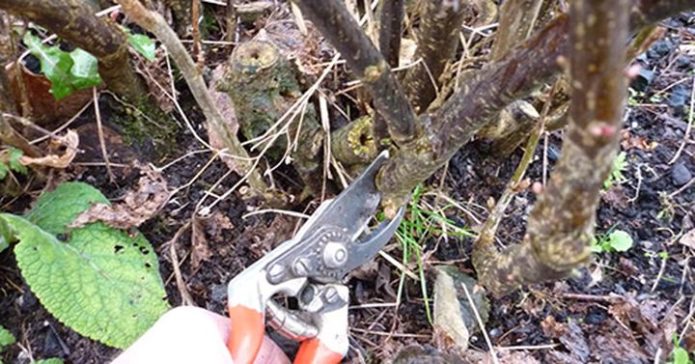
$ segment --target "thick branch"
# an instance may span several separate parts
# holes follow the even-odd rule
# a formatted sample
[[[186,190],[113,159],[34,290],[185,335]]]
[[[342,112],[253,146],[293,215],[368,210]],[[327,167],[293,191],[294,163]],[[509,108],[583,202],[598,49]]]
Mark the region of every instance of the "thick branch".
[[[562,69],[560,61],[569,50],[568,28],[569,24],[567,16],[561,15],[528,40],[511,51],[500,61],[489,64],[484,68],[459,91],[455,94],[439,109],[431,115],[423,116],[426,134],[402,147],[395,155],[381,170],[377,181],[379,188],[388,196],[397,200],[407,196],[414,187],[431,175],[440,167],[483,126],[495,120],[499,112],[510,103],[526,96],[538,87],[550,81]],[[658,1],[656,5],[652,1],[642,0],[642,6],[633,9],[630,24],[633,29],[655,22],[666,16],[676,14],[695,7],[689,0]],[[665,3],[671,4],[667,12]]]
[[[93,13],[93,9],[82,0],[0,0],[0,7],[16,15],[30,20],[56,34],[63,39],[94,55],[99,60],[99,73],[106,84],[112,91],[127,98],[132,101],[141,99],[147,95],[144,86],[129,62],[128,47],[125,34],[112,21],[100,19]]]
[[[124,11],[139,25],[155,35],[165,46],[184,77],[193,95],[206,118],[208,133],[214,134],[233,155],[233,164],[241,167],[239,172],[250,174],[248,180],[251,187],[259,194],[264,194],[269,191],[259,173],[252,168],[249,155],[233,132],[229,130],[219,110],[211,98],[202,76],[189,54],[174,32],[159,14],[148,10],[137,0],[118,0]]]
[[[520,43],[530,35],[536,22],[540,8],[543,4],[544,0],[508,0],[503,3],[500,9],[500,20],[491,56],[492,61],[498,60],[510,49],[516,44]]]
[[[403,81],[406,94],[417,113],[424,112],[437,95],[437,90],[441,84],[439,79],[446,65],[454,56],[459,40],[459,31],[463,22],[467,7],[458,0],[434,0],[425,2],[421,19],[420,29],[417,34],[417,47],[415,55],[415,59],[423,59],[416,66],[409,68]]]
[[[384,0],[381,5],[380,11],[379,32],[379,47],[383,56],[391,67],[398,67],[401,44],[402,26],[404,15],[404,0]]]
[[[416,120],[415,115],[403,92],[385,60],[379,51],[372,43],[346,8],[341,0],[294,0],[299,6],[302,11],[316,26],[330,43],[342,54],[353,73],[363,81],[373,100],[377,110],[386,120],[390,136],[398,143],[404,143],[416,137]]]
[[[571,74],[572,84],[569,128],[564,141],[562,156],[552,173],[549,183],[535,205],[529,217],[526,237],[520,245],[499,253],[493,244],[478,244],[474,247],[473,260],[482,283],[496,294],[503,294],[521,285],[565,277],[589,259],[591,238],[602,185],[610,170],[617,148],[626,92],[626,83],[623,71],[627,48],[625,43],[628,33],[628,12],[629,0],[586,0],[571,4]]]

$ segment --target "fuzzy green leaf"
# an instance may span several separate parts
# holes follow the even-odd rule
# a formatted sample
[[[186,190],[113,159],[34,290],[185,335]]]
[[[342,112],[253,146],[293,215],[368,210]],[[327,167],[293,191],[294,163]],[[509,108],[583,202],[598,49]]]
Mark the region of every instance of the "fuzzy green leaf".
[[[68,226],[81,213],[95,203],[109,203],[107,199],[96,189],[85,183],[71,182],[62,184],[52,191],[44,194],[37,200],[34,207],[24,218],[8,214],[0,214],[0,225],[4,222],[14,238],[19,241],[14,249],[18,265],[25,280],[44,306],[59,320],[79,333],[114,347],[124,348],[129,345],[155,322],[168,308],[165,291],[158,270],[158,261],[148,241],[139,233],[132,234],[109,227],[102,223],[94,223],[71,230]]]
[[[68,182],[60,185],[52,191],[42,194],[37,200],[32,210],[25,215],[25,218],[45,231],[54,235],[66,233],[66,227],[81,213],[86,210],[92,205],[96,203],[110,203],[99,190],[85,183],[79,182]]]
[[[633,240],[630,235],[626,232],[621,230],[616,230],[609,235],[608,239],[608,243],[611,249],[618,252],[624,252],[629,250],[633,245]]]
[[[8,330],[1,326],[0,327],[0,351],[1,351],[6,347],[15,343],[15,338],[13,334]]]
[[[156,47],[155,43],[152,39],[147,36],[143,34],[134,34],[127,30],[128,36],[128,43],[140,54],[150,61],[154,61],[156,57]]]
[[[59,320],[79,333],[114,347],[125,348],[150,327],[168,308],[165,291],[158,270],[157,258],[147,240],[140,233],[130,237],[127,232],[114,229],[100,223],[94,223],[71,231],[66,243],[23,218],[8,214],[0,214],[19,241],[14,249],[18,265],[25,280],[44,306]]]
[[[72,85],[77,89],[81,89],[100,85],[102,81],[98,72],[98,61],[93,55],[79,48],[78,48],[70,52],[70,56],[74,63],[70,71],[73,78],[72,81]]]

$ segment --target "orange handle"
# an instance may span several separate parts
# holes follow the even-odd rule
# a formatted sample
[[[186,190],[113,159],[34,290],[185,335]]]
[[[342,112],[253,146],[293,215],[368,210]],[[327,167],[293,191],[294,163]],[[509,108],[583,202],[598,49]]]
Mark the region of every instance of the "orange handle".
[[[227,344],[228,349],[235,364],[252,364],[256,357],[263,341],[265,329],[264,317],[263,313],[241,305],[229,307],[229,313],[231,321],[229,338]]]
[[[343,355],[333,351],[321,343],[319,339],[313,338],[302,342],[293,363],[296,364],[337,364],[342,361]]]

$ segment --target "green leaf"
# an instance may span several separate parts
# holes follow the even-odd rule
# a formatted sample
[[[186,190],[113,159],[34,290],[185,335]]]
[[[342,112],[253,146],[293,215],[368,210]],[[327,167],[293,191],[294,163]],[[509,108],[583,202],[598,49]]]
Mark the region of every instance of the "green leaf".
[[[73,64],[73,61],[69,54],[61,50],[57,47],[52,47],[42,44],[40,39],[29,32],[24,35],[24,42],[32,54],[39,59],[41,66],[41,71],[51,83],[51,87],[50,91],[57,100],[64,98],[74,91],[70,81],[70,70]]]
[[[42,359],[34,362],[34,364],[64,364],[64,362],[62,359],[56,358],[51,358],[47,359]]]
[[[3,221],[15,240],[19,240],[14,249],[18,265],[25,280],[44,306],[59,320],[81,334],[111,346],[123,348],[128,346],[145,331],[169,308],[162,281],[159,275],[157,258],[149,242],[139,233],[130,233],[109,227],[99,222],[70,230],[68,226],[78,215],[95,203],[108,203],[107,199],[96,189],[85,183],[70,182],[59,185],[54,191],[43,194],[37,201],[34,207],[24,218],[9,214],[0,214],[0,225]]]
[[[81,89],[100,85],[102,81],[98,72],[98,62],[96,58],[89,53],[81,49],[78,48],[70,52],[70,56],[73,61],[73,65],[71,69],[71,75],[73,76],[72,85],[77,89]]]
[[[619,252],[624,252],[630,249],[633,245],[633,240],[630,235],[626,232],[621,230],[616,230],[609,235],[608,239],[608,243],[612,250]]]
[[[6,347],[15,343],[15,338],[11,332],[4,328],[4,327],[0,326],[0,351],[1,351]]]
[[[27,174],[28,172],[27,167],[20,162],[20,158],[24,155],[21,149],[13,148],[13,147],[9,149],[8,165],[10,169],[21,174]]]
[[[9,247],[9,245],[11,237],[10,233],[5,223],[1,220],[0,221],[0,253]]]
[[[688,352],[683,348],[681,347],[675,347],[672,353],[673,357],[673,364],[688,364],[692,363],[690,360]]]
[[[92,205],[96,203],[104,203],[109,204],[109,200],[104,197],[100,191],[86,183],[78,182],[68,182],[60,185],[52,191],[42,194],[37,200],[32,210],[24,216],[25,218],[47,232],[54,235],[66,233],[66,227],[81,213],[86,210]]]
[[[157,258],[147,240],[140,233],[130,237],[127,232],[114,229],[100,223],[95,223],[70,231],[70,238],[65,243],[23,218],[9,214],[0,214],[16,235],[19,241],[14,250],[19,267],[25,280],[44,306],[59,320],[79,333],[113,347],[124,348],[130,345],[154,323],[168,308],[163,284],[159,275]]]
[[[0,162],[0,181],[4,179],[7,175],[9,172],[9,168],[4,163]]]
[[[71,94],[76,90],[87,88],[99,85],[102,81],[98,73],[98,62],[96,58],[87,52],[78,48],[69,53],[62,50],[56,46],[49,46],[42,44],[41,40],[29,32],[27,32],[24,38],[24,42],[31,53],[38,58],[41,64],[41,71],[51,83],[51,92],[56,99],[59,100]]]
[[[134,34],[127,29],[128,37],[128,43],[140,54],[150,61],[154,61],[156,57],[156,47],[155,43],[152,39],[147,36],[143,34]]]

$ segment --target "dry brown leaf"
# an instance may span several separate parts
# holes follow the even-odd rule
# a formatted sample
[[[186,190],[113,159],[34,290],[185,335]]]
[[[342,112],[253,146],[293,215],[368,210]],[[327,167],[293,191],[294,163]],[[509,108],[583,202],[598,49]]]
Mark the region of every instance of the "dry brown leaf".
[[[598,362],[605,363],[646,363],[649,357],[644,352],[640,344],[635,337],[633,333],[615,320],[606,320],[604,324],[598,332],[589,336],[591,348],[592,356],[598,359]]]
[[[590,353],[589,346],[582,330],[576,322],[571,320],[566,324],[557,322],[553,316],[549,316],[540,324],[543,330],[545,335],[559,340],[564,345],[564,350],[551,350],[546,353],[546,361],[552,363],[564,363],[569,364],[578,363],[587,363]]]
[[[67,168],[74,159],[77,153],[77,147],[79,144],[79,136],[74,130],[68,130],[65,136],[55,138],[51,140],[51,149],[56,150],[60,148],[66,149],[62,155],[52,154],[47,155],[47,156],[34,158],[26,156],[22,156],[20,159],[20,163],[26,166],[31,165],[62,169]]]
[[[686,233],[679,239],[679,243],[692,249],[695,249],[695,229],[692,229]]]
[[[671,305],[666,301],[653,299],[650,298],[639,301],[632,296],[625,296],[622,300],[612,305],[609,309],[609,313],[619,322],[624,326],[631,328],[630,336],[644,338],[643,344],[638,345],[643,353],[648,357],[654,357],[659,350],[663,353],[669,353],[671,350],[671,340],[677,329],[678,322],[677,317],[681,311],[677,309],[674,310],[670,309]],[[616,332],[611,335],[617,335]]]
[[[634,148],[646,151],[651,151],[655,149],[658,145],[658,143],[654,141],[649,141],[641,136],[635,136],[631,135],[628,131],[625,131],[622,136],[621,145],[623,150],[635,149]]]
[[[70,226],[73,227],[79,227],[92,222],[101,221],[112,227],[120,229],[126,229],[139,226],[154,215],[166,204],[169,199],[169,193],[166,182],[163,178],[160,173],[149,167],[144,167],[140,169],[143,174],[140,178],[137,189],[126,194],[122,202],[114,205],[100,204],[95,204],[77,217]]]
[[[204,232],[204,222],[197,218],[193,218],[191,240],[191,267],[193,271],[197,271],[201,263],[202,262],[208,259],[212,256],[212,252],[210,250],[207,239]]]

